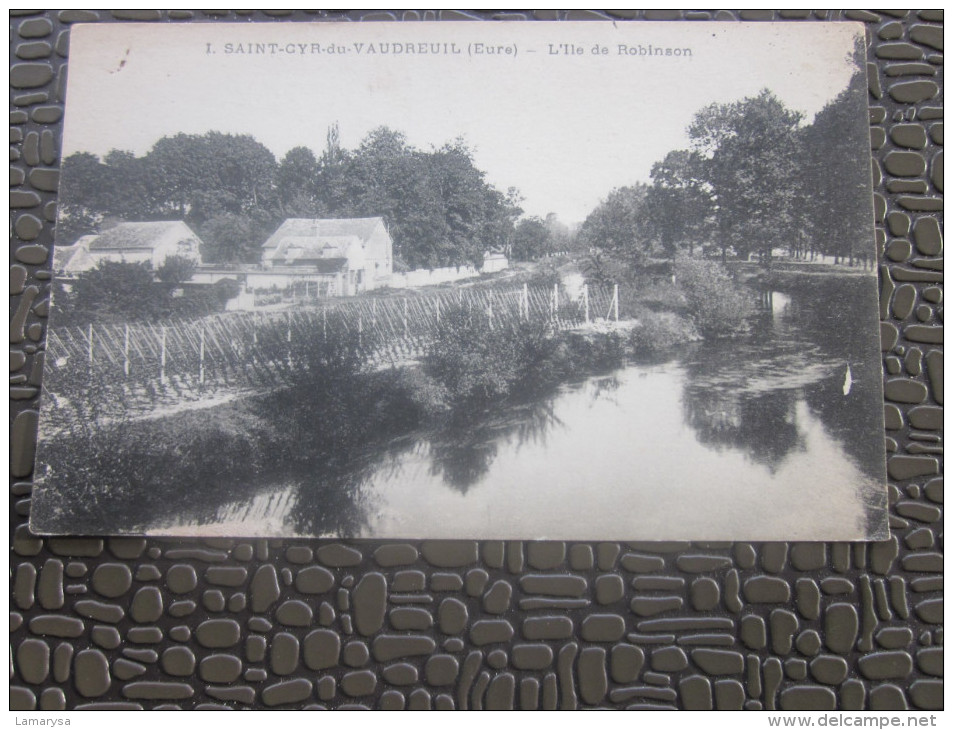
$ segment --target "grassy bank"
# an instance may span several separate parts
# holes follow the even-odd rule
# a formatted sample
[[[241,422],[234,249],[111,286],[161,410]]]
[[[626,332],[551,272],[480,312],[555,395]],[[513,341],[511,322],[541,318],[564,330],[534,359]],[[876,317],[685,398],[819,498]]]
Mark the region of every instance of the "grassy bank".
[[[288,337],[285,326],[261,327],[256,344],[276,383],[269,395],[251,396],[222,405],[146,420],[89,412],[89,418],[75,418],[47,447],[42,459],[53,466],[51,489],[34,506],[67,532],[94,530],[105,522],[133,532],[180,518],[184,502],[193,520],[213,521],[223,502],[236,501],[282,483],[300,485],[304,501],[316,506],[303,512],[300,534],[356,534],[362,522],[357,500],[365,473],[414,435],[477,429],[514,406],[542,402],[562,385],[616,369],[632,359],[653,358],[674,346],[701,338],[686,297],[674,294],[675,312],[642,305],[623,323],[599,323],[577,330],[558,330],[550,321],[496,318],[479,309],[462,306],[443,310],[420,359],[383,369],[366,355],[377,347],[374,332],[346,327],[346,322],[328,319],[323,337]]]
[[[749,320],[755,312],[756,292],[747,285],[748,274],[741,275],[716,260],[682,254],[673,259],[651,260],[634,263],[597,251],[575,264],[575,268],[589,284],[618,286],[619,307],[625,317],[635,317],[645,325],[638,346],[639,350],[664,350],[672,345],[697,339],[713,340],[743,336],[749,332]]]
[[[367,338],[359,333],[335,332],[332,346],[300,339],[287,359],[282,386],[266,396],[253,396],[221,405],[148,420],[110,419],[103,422],[78,421],[49,443],[41,459],[53,467],[47,478],[52,487],[33,506],[55,532],[95,531],[107,523],[127,532],[138,532],[158,524],[175,522],[186,512],[195,521],[214,521],[221,504],[240,500],[281,483],[298,485],[298,504],[303,506],[294,529],[301,534],[357,534],[361,528],[360,487],[366,474],[413,435],[477,427],[502,409],[553,393],[560,384],[619,367],[632,347],[623,332],[556,332],[541,324],[518,322],[504,326],[460,310],[446,313],[434,340],[419,363],[378,370],[363,357]]]

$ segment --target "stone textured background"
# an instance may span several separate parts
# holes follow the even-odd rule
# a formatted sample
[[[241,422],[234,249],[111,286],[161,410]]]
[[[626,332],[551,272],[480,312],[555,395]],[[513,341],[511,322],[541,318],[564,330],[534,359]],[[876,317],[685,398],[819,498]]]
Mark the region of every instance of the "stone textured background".
[[[218,707],[526,708],[935,709],[942,705],[942,240],[942,11],[746,12],[559,12],[558,18],[834,21],[848,19],[866,22],[869,37],[870,103],[882,295],[881,304],[892,537],[888,542],[868,544],[422,542],[418,543],[240,540],[36,539],[26,529],[43,349],[70,24],[89,21],[222,22],[251,19],[267,22],[311,21],[335,16],[324,11],[11,11],[11,396],[12,400],[11,571],[12,709]],[[519,18],[518,12],[490,16],[427,12],[352,13],[352,20]]]

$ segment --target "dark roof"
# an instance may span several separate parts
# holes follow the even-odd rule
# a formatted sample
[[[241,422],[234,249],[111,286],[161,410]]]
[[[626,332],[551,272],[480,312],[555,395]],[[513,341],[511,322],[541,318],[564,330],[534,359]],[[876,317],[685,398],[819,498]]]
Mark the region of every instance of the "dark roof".
[[[178,235],[184,238],[197,238],[190,228],[182,221],[157,221],[155,222],[133,222],[121,223],[103,232],[90,242],[89,249],[93,251],[100,250],[129,249],[152,250],[160,239],[171,233]]]
[[[383,220],[380,216],[369,218],[323,219],[286,219],[263,245],[264,248],[277,248],[282,241],[287,238],[297,239],[334,238],[354,236],[364,242],[370,237],[377,226],[383,224]]]

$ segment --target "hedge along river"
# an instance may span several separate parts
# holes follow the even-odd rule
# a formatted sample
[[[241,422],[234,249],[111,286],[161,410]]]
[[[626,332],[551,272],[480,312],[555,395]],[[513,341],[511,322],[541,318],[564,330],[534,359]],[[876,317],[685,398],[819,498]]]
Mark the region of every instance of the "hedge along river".
[[[467,426],[397,438],[334,469],[337,488],[329,491],[327,474],[301,468],[201,515],[182,514],[152,525],[149,532],[228,534],[337,534],[373,538],[540,538],[577,539],[814,540],[820,536],[865,537],[879,524],[886,501],[882,420],[882,395],[876,320],[858,323],[838,316],[834,297],[862,296],[870,282],[859,276],[804,279],[764,292],[751,337],[683,346],[652,362],[632,362],[612,372],[566,385],[530,403],[502,408]]]

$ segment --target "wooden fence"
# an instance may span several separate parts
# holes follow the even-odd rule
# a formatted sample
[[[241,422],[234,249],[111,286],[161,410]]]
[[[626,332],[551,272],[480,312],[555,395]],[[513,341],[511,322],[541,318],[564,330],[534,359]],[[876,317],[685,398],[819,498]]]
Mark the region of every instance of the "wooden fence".
[[[276,384],[281,370],[292,365],[293,346],[302,338],[311,343],[327,342],[329,333],[349,332],[367,340],[366,359],[381,364],[410,360],[423,354],[440,319],[456,307],[486,319],[492,327],[501,327],[523,320],[546,321],[561,329],[578,327],[593,321],[619,317],[617,288],[584,287],[576,297],[560,287],[525,286],[512,289],[461,288],[419,296],[385,298],[368,296],[332,301],[320,307],[266,313],[250,312],[225,313],[196,320],[125,324],[92,324],[85,327],[63,326],[50,328],[47,345],[48,390],[54,392],[73,381],[109,381],[180,390],[212,386],[259,386]]]

